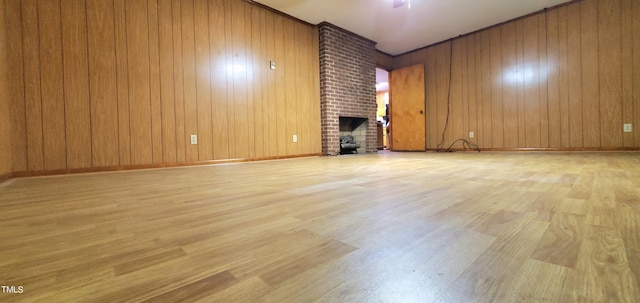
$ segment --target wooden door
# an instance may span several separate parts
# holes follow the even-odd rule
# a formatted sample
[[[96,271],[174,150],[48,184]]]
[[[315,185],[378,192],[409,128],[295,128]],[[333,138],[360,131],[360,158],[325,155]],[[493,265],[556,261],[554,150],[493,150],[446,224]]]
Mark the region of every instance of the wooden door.
[[[425,138],[426,127],[425,112],[424,66],[420,64],[391,71],[390,78],[390,99],[391,149],[395,151],[426,151]]]

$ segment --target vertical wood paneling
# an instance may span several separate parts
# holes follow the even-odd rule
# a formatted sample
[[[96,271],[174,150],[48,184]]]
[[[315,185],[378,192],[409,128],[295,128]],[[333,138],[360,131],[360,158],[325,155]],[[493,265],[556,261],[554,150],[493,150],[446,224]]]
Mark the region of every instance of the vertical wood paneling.
[[[502,87],[504,110],[504,147],[508,147],[513,148],[518,147],[518,111],[517,86],[517,72],[516,43],[516,28],[515,23],[511,23],[502,27],[502,76]]]
[[[473,142],[477,142],[478,119],[477,110],[477,89],[476,81],[477,83],[476,74],[476,56],[475,47],[476,35],[472,35],[468,37],[467,50],[467,69],[468,97],[468,106],[469,114],[468,131],[474,131],[474,138],[469,138]]]
[[[286,146],[286,154],[296,154],[298,144],[293,142],[292,137],[296,132],[296,105],[297,101],[296,90],[296,66],[295,62],[297,53],[295,47],[295,30],[292,23],[293,21],[288,19],[284,19],[283,27],[284,33],[284,37],[294,37],[294,39],[284,39],[284,57],[292,59],[292,63],[284,65],[285,81],[285,114],[286,130],[285,134]]]
[[[620,0],[598,1],[597,11],[598,29],[598,46],[597,50],[598,54],[599,69],[597,74],[599,81],[599,107],[596,112],[599,112],[600,124],[600,129],[590,129],[590,131],[599,132],[601,143],[603,147],[610,147],[623,146],[622,133],[621,129],[623,124],[622,113],[623,108],[622,89],[622,47],[621,24],[621,13]]]
[[[89,68],[91,119],[92,157],[93,165],[98,167],[119,165],[118,153],[118,104],[116,48],[115,43],[113,1],[107,0],[87,1],[88,47],[89,63]]]
[[[583,127],[582,76],[581,38],[580,13],[580,5],[572,5],[567,7],[567,78],[569,113],[569,147],[583,147]]]
[[[261,39],[261,31],[264,27],[264,19],[262,18],[261,10],[255,6],[249,6],[250,15],[250,19],[252,23],[250,40],[252,44],[252,75],[253,89],[255,132],[255,157],[265,157],[265,131],[267,128],[267,124],[264,119],[264,114],[265,110],[263,105],[266,99],[262,88],[264,69],[269,62],[264,58],[263,49],[263,39]]]
[[[26,138],[12,146],[13,169],[19,171],[201,161],[220,159],[294,155],[320,152],[319,62],[317,29],[248,3],[235,0],[76,0],[64,1],[10,0],[5,2],[12,17],[5,23],[11,28],[9,45],[17,49],[11,56],[11,126],[17,138]],[[198,135],[198,145],[190,145],[190,134]],[[268,68],[269,59],[277,62],[275,71]],[[298,144],[290,141],[293,134],[298,135]]]
[[[447,135],[447,147],[457,138],[461,137],[463,132],[463,125],[462,118],[463,114],[462,107],[463,103],[462,96],[462,82],[461,49],[461,40],[452,41],[453,53],[452,57],[451,94],[451,113],[449,121],[449,131]]]
[[[231,70],[233,79],[233,91],[234,119],[236,139],[235,150],[236,157],[245,158],[249,156],[248,144],[249,138],[248,139],[247,108],[247,95],[246,59],[245,22],[244,18],[232,18],[232,33],[233,53],[232,66]],[[231,1],[231,6],[234,16],[244,15],[244,3],[237,1]]]
[[[518,147],[527,147],[526,138],[526,123],[527,117],[525,107],[526,109],[525,96],[525,66],[524,53],[525,55],[524,46],[524,22],[523,19],[516,21],[516,56],[517,66],[515,72],[515,77],[514,81],[516,86],[517,102],[518,139]]]
[[[599,63],[598,52],[598,4],[597,0],[585,0],[580,3],[581,52],[582,58],[582,118],[583,142],[584,146],[601,146],[600,129],[599,83],[598,70]],[[617,0],[606,0],[609,1],[619,1]],[[619,41],[619,33],[617,36]]]
[[[16,139],[12,133],[12,119],[10,118],[11,110],[12,96],[9,87],[9,77],[14,77],[14,75],[10,75],[9,64],[8,59],[10,55],[7,48],[9,36],[9,22],[8,18],[12,18],[6,15],[4,10],[8,11],[8,1],[1,1],[0,6],[0,58],[5,58],[4,64],[0,65],[0,156],[0,175],[4,179],[7,174],[11,174],[13,170],[13,151],[12,142]]]
[[[147,13],[149,34],[149,75],[151,127],[152,143],[152,163],[163,163],[162,126],[162,108],[160,86],[160,72],[159,37],[158,0],[148,0],[147,5],[148,15]]]
[[[211,85],[209,31],[209,12],[207,0],[196,0],[194,8],[195,16],[196,73],[197,111],[197,124],[199,159],[200,161],[213,159],[213,132],[211,120],[212,119],[211,90]]]
[[[504,147],[504,126],[502,80],[502,49],[501,45],[502,35],[500,27],[496,27],[489,30],[490,34],[490,42],[491,56],[490,60],[491,76],[491,104],[492,112],[491,116],[492,126],[492,143],[494,147],[499,148]]]
[[[277,90],[277,69],[275,70],[269,70],[267,74],[268,105],[269,127],[269,143],[270,149],[269,156],[275,156],[279,154],[279,150],[278,129],[280,125],[280,122],[278,118],[277,97],[278,97]],[[276,27],[275,24],[275,15],[270,12],[265,12],[265,32],[267,57],[271,60],[276,60],[276,48],[275,41],[276,37],[275,32]],[[280,61],[276,61],[276,68],[277,68]]]
[[[633,33],[633,0],[621,0],[621,58],[622,62],[633,62],[633,42],[634,38]],[[633,123],[634,110],[633,105],[633,64],[622,64],[622,97],[622,123]],[[634,147],[633,132],[631,133],[623,133],[623,145],[626,147]]]
[[[558,22],[559,28],[558,32],[559,36],[558,41],[559,64],[558,71],[560,113],[561,121],[560,125],[561,137],[561,147],[567,147],[571,146],[570,134],[571,134],[570,128],[569,99],[568,76],[569,72],[568,59],[568,36],[567,7],[562,7],[558,9]]]
[[[38,25],[40,29],[40,63],[42,102],[43,153],[45,170],[66,168],[66,147],[64,86],[63,81],[64,77],[62,51],[62,30],[60,5],[59,1],[38,0]]]
[[[536,15],[523,19],[524,48],[522,77],[524,81],[524,90],[526,141],[526,147],[540,147],[541,143],[540,124],[541,124],[540,113],[540,95],[539,86],[540,80],[538,66],[539,55],[538,52],[538,20]]]
[[[622,123],[640,124],[640,96],[638,92],[640,73],[640,39],[636,38],[640,32],[640,6],[631,0],[583,0],[499,25],[453,40],[454,47],[450,122],[444,146],[453,140],[467,137],[466,131],[475,131],[475,140],[482,148],[601,148],[640,147],[640,132],[622,133]],[[394,67],[399,68],[418,63],[424,63],[426,67],[427,125],[427,146],[434,149],[433,129],[438,129],[438,143],[447,115],[446,101],[449,54],[444,48],[445,42],[393,58]],[[467,52],[457,52],[457,46],[466,44]]]
[[[552,10],[546,13],[547,29],[547,89],[548,96],[549,146],[557,148],[562,146],[561,136],[562,132],[561,125],[560,93],[559,80],[559,38],[558,15],[558,10]]]
[[[228,128],[229,124],[228,117],[227,86],[227,71],[225,29],[225,5],[224,0],[216,0],[209,3],[210,9],[209,27],[210,35],[211,68],[212,110],[213,134],[213,145],[214,143],[213,156],[214,159],[225,159],[229,158],[229,133]]]
[[[233,37],[234,37],[232,17],[233,16],[232,1],[228,0],[224,0],[225,14],[225,46],[226,44],[225,56],[226,60],[225,73],[227,80],[227,89],[226,87],[227,94],[226,98],[227,106],[228,127],[229,143],[228,149],[229,149],[229,158],[237,158],[236,145],[237,143],[235,115],[234,88],[234,60]]]
[[[540,147],[545,148],[549,148],[549,123],[548,100],[548,86],[547,82],[548,78],[547,57],[547,35],[546,12],[537,15],[538,21],[538,67],[537,65],[539,84],[539,92],[540,100],[539,104],[540,114]]]
[[[184,139],[186,143],[186,162],[193,162],[199,160],[199,148],[197,144],[190,144],[190,135],[198,135],[198,120],[196,82],[195,34],[194,23],[194,0],[181,0],[182,26],[182,45],[183,65],[184,113],[185,134]]]
[[[86,9],[84,0],[61,1],[63,49],[65,106],[65,120],[67,144],[67,168],[73,168],[92,167],[91,119],[89,93],[89,87],[87,37]]]
[[[247,127],[247,145],[248,153],[247,157],[254,158],[256,153],[255,150],[255,134],[256,130],[254,109],[255,105],[254,96],[254,87],[255,83],[253,77],[253,64],[252,27],[251,6],[247,3],[243,1],[245,28],[244,36],[245,62],[246,90],[246,118],[245,123]]]
[[[437,147],[440,142],[440,137],[441,129],[438,128],[438,119],[437,98],[438,100],[437,91],[437,70],[436,57],[435,50],[437,49],[432,47],[428,49],[425,67],[426,87],[427,92],[426,97],[427,124],[426,128],[427,140],[427,147],[432,149]]]
[[[119,165],[131,165],[131,147],[130,124],[130,118],[129,111],[130,107],[129,92],[129,86],[127,40],[127,25],[125,0],[114,0],[113,5],[115,29],[116,66],[117,88],[117,104],[119,160]],[[135,65],[135,62],[130,63]]]
[[[162,149],[163,161],[169,163],[173,163],[177,161],[176,156],[176,127],[175,112],[174,69],[173,28],[172,4],[170,0],[158,0],[159,38],[159,59],[161,112],[162,127],[161,131],[162,141]]]
[[[176,138],[176,161],[181,162],[186,161],[186,150],[190,140],[189,135],[185,129],[184,73],[183,67],[182,24],[182,9],[181,0],[172,0],[172,18],[174,54],[174,85],[175,103],[174,107],[175,111],[175,121],[176,126],[175,130]]]
[[[482,73],[480,79],[482,83],[482,121],[483,127],[482,132],[483,136],[482,147],[493,147],[493,141],[492,108],[492,88],[493,84],[491,72],[491,40],[490,31],[485,31],[480,33],[481,37],[480,41],[481,45],[481,67]]]
[[[275,122],[276,124],[277,134],[276,138],[278,146],[278,151],[277,155],[283,155],[287,154],[288,138],[287,130],[286,95],[286,80],[285,76],[286,70],[286,64],[282,64],[278,65],[278,61],[284,63],[285,54],[284,27],[283,28],[284,19],[282,16],[274,15],[275,55],[276,66],[281,66],[275,70],[276,99],[275,97],[276,109]]]
[[[640,38],[637,37],[640,36],[640,3],[637,1],[633,1],[633,27],[632,31],[634,39],[633,42],[633,63],[632,61],[633,69],[633,97],[634,119],[633,124],[636,130],[634,132],[635,144],[634,146],[640,146],[640,131],[637,131],[640,126],[640,50]]]
[[[6,2],[6,30],[5,34],[7,38],[6,50],[8,58],[6,67],[11,71],[8,75],[8,85],[6,93],[9,94],[10,105],[10,110],[9,114],[10,118],[11,131],[14,139],[11,143],[12,167],[12,171],[24,171],[28,170],[27,152],[27,135],[25,93],[24,86],[24,70],[22,16],[22,5],[20,0],[10,0]]]

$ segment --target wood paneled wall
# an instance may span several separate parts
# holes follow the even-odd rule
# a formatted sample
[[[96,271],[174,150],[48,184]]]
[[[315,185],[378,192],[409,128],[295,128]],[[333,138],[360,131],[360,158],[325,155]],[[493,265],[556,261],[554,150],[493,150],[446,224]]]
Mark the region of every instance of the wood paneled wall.
[[[12,162],[11,147],[10,149],[12,138],[11,134],[10,113],[10,100],[8,80],[8,68],[6,34],[7,32],[5,18],[5,13],[6,9],[4,1],[0,1],[0,183],[4,176],[5,176],[12,172]]]
[[[12,145],[14,171],[28,171],[206,161],[220,159],[273,157],[321,152],[318,40],[315,28],[240,0],[68,0],[60,1],[38,0],[6,0],[11,56],[10,61],[14,131],[23,141]],[[189,144],[192,133],[198,135],[198,145]],[[269,68],[269,60],[276,61],[276,71]],[[294,134],[298,134],[298,143],[291,142]]]
[[[468,138],[468,131],[476,133],[473,141],[483,148],[607,148],[640,147],[640,2],[632,0],[584,0],[494,27],[443,43],[396,57],[393,62],[397,68],[424,62],[426,69],[427,129],[427,147],[433,150],[440,142],[446,119],[449,82],[451,76],[450,118],[445,137],[444,148],[458,138]],[[623,133],[623,123],[633,123],[634,133]],[[452,68],[449,74],[450,57]]]

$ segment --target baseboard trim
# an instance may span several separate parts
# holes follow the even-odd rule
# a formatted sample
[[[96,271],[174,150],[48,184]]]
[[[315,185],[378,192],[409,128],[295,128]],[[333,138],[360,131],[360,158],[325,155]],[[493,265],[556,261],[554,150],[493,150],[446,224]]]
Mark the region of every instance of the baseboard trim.
[[[4,183],[13,178],[14,178],[14,173],[8,173],[6,174],[0,175],[0,185]]]
[[[486,151],[509,152],[604,152],[627,151],[640,151],[640,147],[586,147],[588,148],[580,147],[573,148],[480,148],[480,151]],[[451,151],[465,151],[465,149],[461,148],[452,148]],[[467,147],[466,151],[476,151],[476,149],[468,148]],[[436,149],[427,149],[427,151],[432,152],[438,151]]]
[[[312,153],[310,154],[264,157],[215,160],[192,162],[161,163],[140,165],[115,166],[88,168],[63,169],[51,170],[14,172],[14,173],[8,175],[8,179],[15,178],[32,177],[49,176],[73,174],[92,173],[106,172],[123,171],[149,169],[155,169],[181,167],[209,165],[235,163],[239,163],[261,161],[299,158],[308,157],[318,157],[323,155],[320,153]],[[1,178],[5,176],[0,176],[0,183],[7,180]]]

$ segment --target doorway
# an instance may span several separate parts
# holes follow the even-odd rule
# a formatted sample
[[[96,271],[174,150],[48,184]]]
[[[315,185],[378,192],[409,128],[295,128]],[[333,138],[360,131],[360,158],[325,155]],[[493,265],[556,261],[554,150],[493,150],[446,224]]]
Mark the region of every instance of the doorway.
[[[390,105],[390,122],[388,128],[390,128],[391,146],[391,150],[396,151],[426,151],[425,90],[424,64],[419,64],[391,71],[390,76],[390,87],[389,91]]]
[[[387,70],[380,68],[376,68],[376,97],[377,109],[376,114],[378,129],[378,149],[389,149],[390,145],[388,127],[389,121],[389,73]]]

